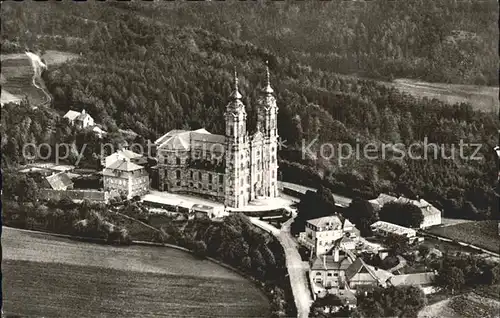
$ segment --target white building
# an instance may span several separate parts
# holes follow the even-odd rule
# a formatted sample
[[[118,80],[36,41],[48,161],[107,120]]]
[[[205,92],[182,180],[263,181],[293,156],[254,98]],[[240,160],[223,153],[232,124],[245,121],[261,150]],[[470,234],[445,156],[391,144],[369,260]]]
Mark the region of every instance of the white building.
[[[73,126],[74,124],[77,128],[82,129],[89,127],[93,127],[94,125],[94,119],[84,110],[81,112],[69,110],[63,117],[68,119]]]
[[[391,235],[395,235],[407,238],[409,243],[413,243],[416,239],[417,241],[416,230],[408,228],[402,226],[387,222],[383,221],[377,221],[370,226],[373,233],[379,236],[385,237]]]
[[[106,191],[114,192],[125,195],[129,199],[135,196],[145,195],[149,189],[149,176],[145,168],[132,162],[125,158],[114,161],[103,169],[103,183],[105,192]]]
[[[247,116],[238,85],[236,73],[234,79],[234,87],[225,110],[225,135],[214,135],[203,129],[191,131],[173,130],[156,140],[158,165],[154,168],[158,170],[159,189],[163,191],[189,193],[211,198],[224,203],[227,207],[238,208],[246,206],[250,201],[262,198],[278,198],[278,167],[277,154],[278,148],[277,101],[270,83],[269,71],[267,68],[265,84],[261,91],[260,97],[257,102],[257,127],[247,127]]]
[[[351,249],[359,238],[359,231],[346,218],[343,223],[337,215],[336,215],[308,220],[306,224],[305,231],[299,234],[299,242],[310,250],[315,252],[316,255],[321,255],[329,252],[334,246],[336,242],[342,239],[342,245],[347,248]]]

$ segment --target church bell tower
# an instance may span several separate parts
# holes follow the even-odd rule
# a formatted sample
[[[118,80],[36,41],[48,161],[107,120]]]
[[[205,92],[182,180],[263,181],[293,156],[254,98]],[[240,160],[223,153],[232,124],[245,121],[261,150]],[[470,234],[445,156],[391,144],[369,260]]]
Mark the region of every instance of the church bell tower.
[[[276,99],[274,95],[274,91],[270,83],[270,74],[267,60],[266,62],[266,81],[264,86],[261,91],[261,95],[258,102],[258,124],[263,134],[264,141],[263,146],[263,173],[262,184],[265,196],[270,197],[278,197],[277,172],[278,167],[277,160],[278,138],[277,117],[278,109]]]
[[[226,163],[225,174],[225,205],[228,207],[238,208],[246,205],[249,200],[248,186],[249,166],[248,162],[249,158],[249,147],[246,123],[247,116],[244,105],[241,100],[242,96],[239,91],[238,84],[238,78],[235,70],[234,75],[234,88],[230,96],[230,100],[226,108],[225,115],[224,113],[226,130],[225,132],[226,140],[225,159]]]

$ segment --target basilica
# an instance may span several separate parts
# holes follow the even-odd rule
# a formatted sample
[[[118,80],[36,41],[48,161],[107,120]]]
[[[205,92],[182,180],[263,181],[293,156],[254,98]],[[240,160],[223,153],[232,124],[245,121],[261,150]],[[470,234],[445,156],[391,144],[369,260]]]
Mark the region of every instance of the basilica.
[[[155,141],[156,151],[159,186],[160,190],[165,191],[192,194],[210,198],[224,203],[227,208],[241,208],[253,200],[263,198],[273,198],[278,195],[277,172],[278,167],[277,160],[278,137],[277,124],[277,116],[278,110],[273,88],[271,88],[269,69],[266,65],[266,80],[258,100],[257,115],[257,125],[255,133],[249,134],[247,128],[247,115],[238,86],[238,79],[235,71],[234,78],[234,88],[229,97],[224,116],[225,122],[225,135],[215,135],[204,129],[190,131],[182,130],[172,130]]]

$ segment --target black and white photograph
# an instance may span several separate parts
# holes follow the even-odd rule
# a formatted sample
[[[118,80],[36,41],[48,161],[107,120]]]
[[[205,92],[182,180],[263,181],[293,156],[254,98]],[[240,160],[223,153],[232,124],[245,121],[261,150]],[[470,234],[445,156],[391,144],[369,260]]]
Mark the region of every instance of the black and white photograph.
[[[153,318],[157,317],[294,318],[500,318],[500,233],[499,0],[245,0],[11,1],[0,1],[1,171],[1,318]]]

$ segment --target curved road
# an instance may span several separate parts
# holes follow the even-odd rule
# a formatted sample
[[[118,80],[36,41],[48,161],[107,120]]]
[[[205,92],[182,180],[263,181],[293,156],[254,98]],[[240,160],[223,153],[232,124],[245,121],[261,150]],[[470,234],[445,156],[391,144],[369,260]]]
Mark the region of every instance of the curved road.
[[[281,230],[274,227],[267,223],[262,221],[257,218],[250,218],[253,224],[271,233],[276,236],[283,247],[286,258],[286,264],[290,280],[290,282],[299,318],[308,318],[310,307],[313,301],[311,295],[307,278],[307,272],[309,268],[308,263],[303,261],[302,260],[298,250],[297,244],[290,232],[290,226],[294,218],[292,218],[283,224]]]

